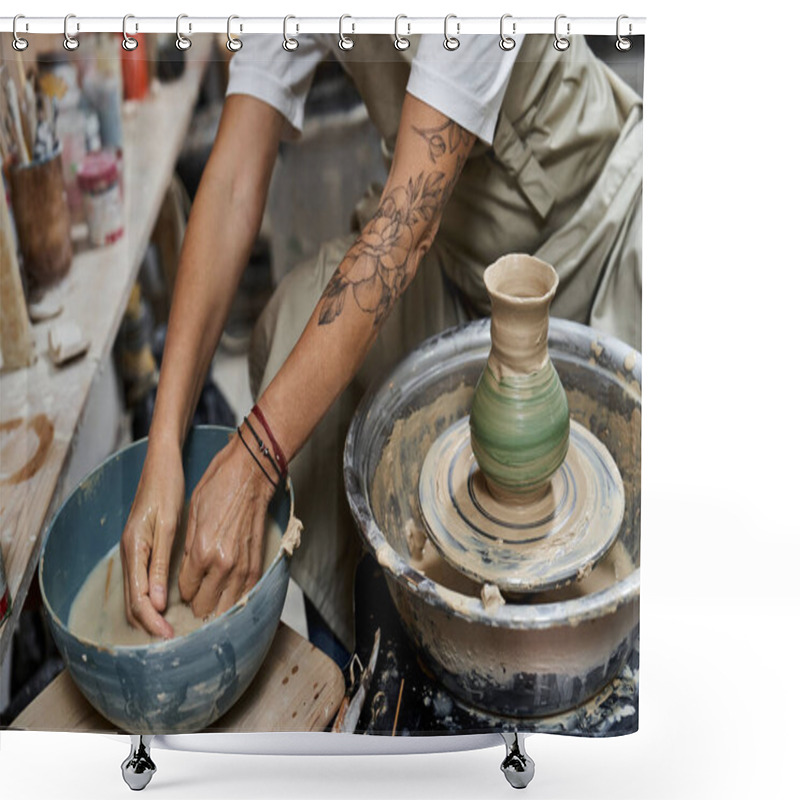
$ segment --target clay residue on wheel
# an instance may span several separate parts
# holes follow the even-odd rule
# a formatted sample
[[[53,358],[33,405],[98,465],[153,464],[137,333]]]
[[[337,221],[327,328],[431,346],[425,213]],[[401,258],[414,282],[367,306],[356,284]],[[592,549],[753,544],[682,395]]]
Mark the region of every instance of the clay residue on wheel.
[[[442,394],[430,404],[395,422],[377,467],[371,487],[371,499],[375,518],[391,547],[412,567],[446,591],[441,593],[452,606],[460,605],[451,593],[480,600],[482,585],[463,575],[444,561],[426,536],[418,501],[418,482],[425,454],[442,431],[469,412],[473,388],[462,385],[453,391]],[[506,598],[507,602],[540,603],[555,603],[586,596],[607,588],[631,574],[635,566],[625,546],[618,540],[595,567],[568,586],[523,597]],[[638,481],[638,440],[633,426],[612,413],[609,421],[610,435],[627,455],[627,469],[620,464],[624,480],[635,463]],[[570,403],[575,402],[584,425],[597,410],[594,404],[589,414],[589,405],[578,392],[571,392]],[[379,559],[385,567],[389,562],[385,559]],[[635,439],[637,448],[631,451]],[[640,421],[638,409],[634,413]]]
[[[0,461],[9,464],[19,465],[13,473],[4,476],[0,472],[0,485],[16,485],[33,477],[43,465],[54,437],[54,427],[52,421],[41,412],[25,422],[21,417],[0,424],[0,433],[5,433],[12,440],[5,444],[0,452]]]
[[[475,369],[464,367],[464,384],[431,400],[436,379],[409,384],[403,419],[396,418],[379,432],[380,454],[368,487],[370,509],[382,536],[370,536],[376,558],[386,573],[388,586],[405,628],[440,685],[471,706],[505,717],[541,717],[581,704],[613,678],[634,645],[638,621],[639,508],[641,396],[634,378],[638,378],[638,365],[623,379],[607,369],[587,370],[585,358],[555,353],[554,361],[568,396],[571,416],[601,440],[617,463],[625,486],[625,513],[618,539],[598,565],[567,587],[526,596],[504,596],[506,602],[490,613],[481,600],[481,588],[443,561],[432,543],[423,537],[425,529],[419,510],[419,478],[424,458],[434,441],[447,427],[470,412],[472,390],[465,380],[476,381]],[[451,388],[455,379],[442,364],[442,379]],[[603,346],[602,359],[610,350]]]

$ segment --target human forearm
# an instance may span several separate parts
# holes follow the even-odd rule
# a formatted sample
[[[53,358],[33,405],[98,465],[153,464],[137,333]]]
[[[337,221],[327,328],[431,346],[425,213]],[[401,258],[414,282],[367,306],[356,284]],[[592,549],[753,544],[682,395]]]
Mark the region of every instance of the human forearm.
[[[473,143],[473,137],[438,112],[410,96],[404,106],[393,165],[376,215],[370,220],[334,274],[292,353],[258,401],[289,459],[296,453],[330,405],[353,377],[398,298],[410,284],[438,229],[441,213]]]
[[[150,434],[151,440],[180,446],[188,428],[194,408],[262,218],[268,185],[276,155],[283,118],[261,102],[248,97],[234,96],[227,100],[216,142],[203,176],[191,213],[181,254],[171,311],[155,411]]]
[[[217,138],[194,203],[181,254],[146,461],[120,545],[128,622],[159,636],[171,637],[174,630],[164,618],[171,549],[184,504],[184,478],[181,466],[181,447],[194,407],[252,243],[260,223],[283,118],[277,112],[254,98],[235,96],[226,101]],[[237,486],[250,497],[258,493],[258,502],[246,504],[245,519],[253,519],[253,558],[243,560],[245,577],[231,585],[230,592],[238,592],[252,578],[248,564],[256,564],[263,530],[263,514],[257,514],[258,503],[265,505],[268,499],[254,479],[253,465],[235,451],[230,461]],[[197,608],[209,599],[204,593]]]

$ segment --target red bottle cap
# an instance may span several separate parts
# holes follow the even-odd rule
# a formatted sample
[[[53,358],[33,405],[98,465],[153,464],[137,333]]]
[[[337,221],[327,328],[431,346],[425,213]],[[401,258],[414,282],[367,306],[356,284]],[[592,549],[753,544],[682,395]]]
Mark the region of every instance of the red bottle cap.
[[[92,192],[101,191],[118,180],[118,168],[116,156],[109,152],[100,151],[88,154],[83,161],[78,173],[78,183],[82,191]]]

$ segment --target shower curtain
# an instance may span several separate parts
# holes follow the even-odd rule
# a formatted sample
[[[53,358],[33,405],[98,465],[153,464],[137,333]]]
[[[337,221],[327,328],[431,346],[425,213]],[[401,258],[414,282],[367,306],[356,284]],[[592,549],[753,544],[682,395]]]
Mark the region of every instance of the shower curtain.
[[[615,36],[432,35],[234,34],[174,36],[82,33],[79,48],[64,48],[61,37],[31,34],[24,52],[0,41],[1,254],[2,258],[0,535],[7,596],[0,601],[0,719],[4,728],[170,734],[193,731],[332,731],[394,736],[515,731],[615,737],[638,728],[640,530],[642,86],[644,37],[621,49]],[[573,417],[611,455],[624,491],[624,511],[611,540],[560,585],[518,594],[465,575],[440,559],[423,526],[415,479],[428,448],[446,426],[469,414],[472,390],[490,349],[485,268],[509,253],[529,254],[553,266],[559,283],[551,308],[550,351]],[[480,356],[437,382],[461,347]],[[425,358],[434,359],[424,396],[419,387]],[[416,413],[426,429],[417,440],[409,433]]]

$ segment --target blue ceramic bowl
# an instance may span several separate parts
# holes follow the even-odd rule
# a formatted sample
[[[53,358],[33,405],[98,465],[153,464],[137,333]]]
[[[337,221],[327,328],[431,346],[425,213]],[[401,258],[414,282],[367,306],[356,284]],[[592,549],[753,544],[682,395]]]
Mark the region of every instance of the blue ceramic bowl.
[[[146,453],[146,440],[141,440],[112,455],[82,481],[60,508],[47,531],[39,564],[40,587],[54,639],[74,682],[97,711],[127,733],[184,733],[205,729],[229,709],[243,693],[262,664],[277,629],[289,582],[289,557],[281,548],[255,587],[231,609],[187,635],[142,646],[103,647],[75,636],[66,626],[72,602],[89,573],[121,537],[135,494]],[[230,429],[212,426],[193,428],[182,451],[187,501],[214,455],[229,441]],[[293,507],[292,488],[277,493],[269,508],[273,518],[285,532]]]

